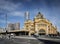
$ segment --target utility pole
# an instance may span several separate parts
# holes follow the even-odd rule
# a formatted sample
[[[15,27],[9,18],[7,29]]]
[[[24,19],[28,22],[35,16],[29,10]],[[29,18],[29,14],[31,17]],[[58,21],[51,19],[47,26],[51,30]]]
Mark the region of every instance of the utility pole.
[[[6,21],[6,27],[5,28],[7,34],[7,14],[5,15]]]

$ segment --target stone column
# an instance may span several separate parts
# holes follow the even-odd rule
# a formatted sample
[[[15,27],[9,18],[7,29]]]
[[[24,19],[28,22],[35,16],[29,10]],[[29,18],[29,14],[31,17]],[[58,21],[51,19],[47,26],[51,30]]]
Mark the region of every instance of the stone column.
[[[47,26],[47,30],[46,35],[48,35],[48,24]]]
[[[29,31],[29,36],[31,36],[31,33]]]
[[[36,35],[38,35],[38,27],[36,23],[35,27]]]
[[[31,29],[31,26],[29,26],[29,36],[31,36],[31,31],[30,33]]]
[[[50,35],[51,33],[51,25],[50,27]]]

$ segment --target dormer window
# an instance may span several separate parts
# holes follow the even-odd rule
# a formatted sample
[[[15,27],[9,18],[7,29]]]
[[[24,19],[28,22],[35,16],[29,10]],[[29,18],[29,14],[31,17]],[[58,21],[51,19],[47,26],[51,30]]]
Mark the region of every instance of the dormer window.
[[[43,19],[43,16],[39,11],[38,14],[36,17],[38,19]]]

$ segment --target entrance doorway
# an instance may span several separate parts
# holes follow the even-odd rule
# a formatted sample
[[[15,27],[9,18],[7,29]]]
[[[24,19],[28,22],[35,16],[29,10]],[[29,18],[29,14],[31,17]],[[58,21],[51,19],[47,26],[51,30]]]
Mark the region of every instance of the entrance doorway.
[[[46,33],[44,29],[40,29],[39,31],[39,35],[46,35]]]

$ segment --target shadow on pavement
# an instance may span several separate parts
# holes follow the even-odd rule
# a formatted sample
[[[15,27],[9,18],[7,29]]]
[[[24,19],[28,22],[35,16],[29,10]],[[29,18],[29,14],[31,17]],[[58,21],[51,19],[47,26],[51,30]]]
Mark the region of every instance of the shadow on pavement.
[[[39,36],[33,35],[33,37],[34,37],[41,42],[43,42],[45,44],[60,44],[60,42],[57,42],[49,40],[41,39],[37,37]]]

